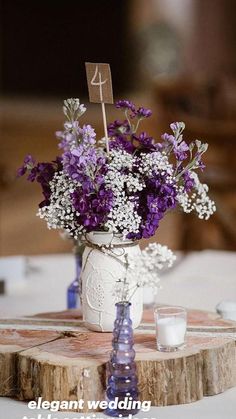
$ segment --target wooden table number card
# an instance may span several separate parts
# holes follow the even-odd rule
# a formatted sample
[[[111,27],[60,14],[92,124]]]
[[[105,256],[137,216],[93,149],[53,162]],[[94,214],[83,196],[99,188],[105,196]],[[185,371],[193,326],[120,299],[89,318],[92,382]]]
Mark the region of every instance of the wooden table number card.
[[[113,96],[112,81],[111,74],[110,65],[105,63],[89,63],[85,63],[86,69],[87,80],[89,93],[89,98],[90,102],[95,103],[101,103],[104,129],[106,144],[107,152],[109,156],[109,147],[107,127],[106,113],[105,108],[105,104],[114,104]]]

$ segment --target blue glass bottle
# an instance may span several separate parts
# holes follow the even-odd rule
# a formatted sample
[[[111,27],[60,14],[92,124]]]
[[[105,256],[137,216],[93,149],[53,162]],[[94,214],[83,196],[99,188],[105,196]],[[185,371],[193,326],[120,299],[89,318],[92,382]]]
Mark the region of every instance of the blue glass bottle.
[[[113,349],[110,357],[108,379],[106,393],[107,402],[111,402],[112,407],[108,407],[105,412],[107,415],[115,417],[132,415],[136,414],[140,410],[136,407],[131,406],[131,403],[138,401],[138,383],[136,371],[135,356],[135,352],[134,347],[132,322],[130,318],[130,309],[131,303],[127,302],[121,302],[116,304],[117,313],[114,325],[112,345]],[[130,408],[116,408],[116,402],[117,398],[119,402],[123,401],[122,407],[128,402]]]
[[[82,265],[82,257],[81,253],[75,253],[76,272],[76,276],[74,280],[69,286],[67,290],[67,308],[70,309],[76,309],[80,308],[80,299],[81,289],[80,280],[80,276]]]

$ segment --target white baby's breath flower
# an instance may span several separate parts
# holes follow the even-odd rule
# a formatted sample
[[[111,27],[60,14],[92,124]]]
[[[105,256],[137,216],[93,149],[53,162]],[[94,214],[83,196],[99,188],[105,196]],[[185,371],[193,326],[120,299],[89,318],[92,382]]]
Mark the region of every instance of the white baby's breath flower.
[[[153,173],[159,173],[163,172],[163,174],[166,174],[170,176],[173,176],[174,172],[172,163],[170,165],[167,155],[158,151],[150,153],[141,153],[140,158],[141,156],[141,160],[139,168],[140,173],[144,174],[151,177],[153,176]]]
[[[108,215],[108,219],[104,226],[115,233],[121,233],[124,238],[130,233],[135,233],[136,235],[139,231],[140,224],[142,220],[137,211],[137,200],[133,194],[138,191],[141,191],[145,186],[141,176],[137,173],[133,173],[133,166],[136,161],[136,157],[122,150],[116,150],[112,149],[110,153],[110,158],[108,170],[105,176],[105,180],[106,188],[113,190],[114,200],[113,206]]]
[[[83,226],[78,225],[76,221],[76,216],[79,215],[72,204],[71,194],[75,190],[76,186],[76,182],[72,181],[64,172],[56,172],[51,182],[49,183],[51,191],[50,200],[50,204],[46,206],[39,208],[37,215],[42,219],[46,221],[49,229],[62,229],[76,239],[83,230]]]
[[[209,191],[208,185],[201,183],[198,176],[195,172],[191,172],[191,176],[194,181],[194,186],[193,193],[189,194],[185,191],[183,185],[178,188],[177,200],[179,204],[182,208],[185,213],[190,213],[193,211],[195,211],[199,218],[202,219],[208,220],[212,214],[216,211],[216,206],[214,201],[209,198],[208,193],[208,189]]]

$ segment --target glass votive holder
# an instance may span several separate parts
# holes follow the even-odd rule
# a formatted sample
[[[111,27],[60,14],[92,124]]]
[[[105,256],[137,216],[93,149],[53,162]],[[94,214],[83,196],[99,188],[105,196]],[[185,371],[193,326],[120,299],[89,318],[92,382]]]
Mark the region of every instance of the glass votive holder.
[[[187,314],[185,309],[181,307],[162,306],[164,307],[158,307],[154,310],[156,330],[157,344],[157,350],[164,352],[173,352],[183,348],[185,345],[185,338],[187,326]]]

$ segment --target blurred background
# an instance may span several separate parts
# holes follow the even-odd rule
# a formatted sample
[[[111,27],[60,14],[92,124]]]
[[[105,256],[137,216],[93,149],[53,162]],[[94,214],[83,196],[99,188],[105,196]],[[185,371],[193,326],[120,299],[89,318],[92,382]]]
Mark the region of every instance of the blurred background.
[[[62,100],[69,97],[79,97],[89,108],[83,119],[92,124],[100,136],[103,132],[100,106],[89,104],[84,64],[85,61],[110,63],[112,72],[115,99],[128,98],[137,104],[152,108],[153,116],[144,125],[145,130],[158,139],[172,121],[186,121],[186,138],[190,140],[197,138],[208,142],[210,146],[205,161],[208,167],[202,178],[210,185],[211,196],[217,203],[217,212],[208,223],[178,212],[168,215],[163,221],[154,239],[175,249],[189,250],[210,249],[236,250],[236,53],[236,2],[232,0],[90,0],[83,1],[71,0],[44,1],[40,0],[0,0],[0,135],[0,255],[59,253],[70,251],[72,244],[60,237],[57,231],[48,231],[44,222],[35,216],[41,193],[38,185],[27,183],[25,179],[16,179],[16,170],[21,164],[26,153],[30,153],[39,161],[52,160],[58,152],[54,132],[63,126]],[[109,122],[118,117],[118,111],[109,105],[107,111]]]

